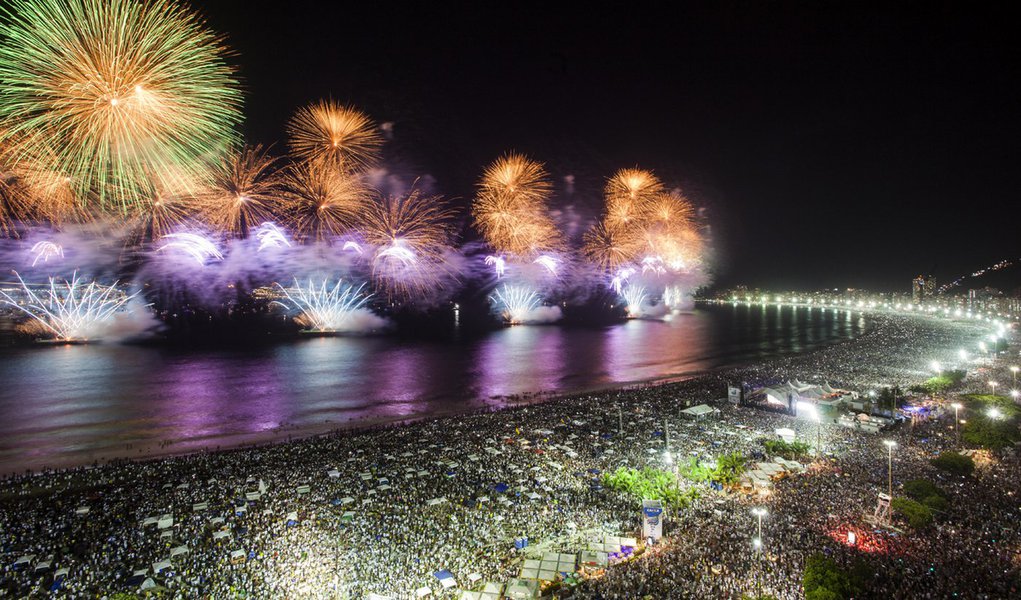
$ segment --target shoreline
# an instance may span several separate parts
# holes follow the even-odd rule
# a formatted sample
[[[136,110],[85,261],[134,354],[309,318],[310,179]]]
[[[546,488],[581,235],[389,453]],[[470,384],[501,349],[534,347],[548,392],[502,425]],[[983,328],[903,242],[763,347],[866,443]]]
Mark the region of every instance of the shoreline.
[[[863,332],[851,339],[835,339],[821,343],[809,350],[780,352],[764,360],[752,358],[708,368],[642,379],[586,387],[568,391],[537,390],[516,396],[493,396],[482,400],[486,405],[465,411],[454,408],[400,418],[366,417],[344,421],[326,421],[301,425],[287,424],[263,431],[229,433],[173,440],[154,440],[142,445],[132,443],[118,444],[123,450],[75,453],[63,460],[42,459],[19,464],[16,470],[6,469],[0,472],[0,477],[21,476],[28,470],[35,476],[84,468],[89,469],[124,462],[145,462],[239,450],[266,448],[281,444],[295,443],[323,436],[345,434],[357,435],[461,416],[470,417],[495,413],[550,402],[559,402],[586,395],[611,393],[646,388],[653,388],[693,382],[731,372],[755,368],[760,363],[768,363],[807,356],[836,347],[855,343],[874,332],[876,325],[870,321]],[[717,397],[708,400],[715,401],[725,398],[725,390]],[[201,444],[204,439],[212,440],[207,444]],[[884,316],[877,312],[869,316]]]
[[[729,374],[739,378],[741,374],[777,363],[803,359],[841,347],[855,344],[874,335],[879,327],[872,319],[934,320],[949,325],[974,326],[966,321],[945,322],[926,315],[910,315],[860,311],[871,318],[867,328],[855,338],[832,340],[807,351],[779,353],[765,360],[752,359],[701,370],[561,392],[542,390],[530,392],[517,396],[496,396],[485,399],[488,405],[470,410],[459,410],[455,408],[401,418],[365,417],[346,422],[332,421],[302,425],[287,424],[268,430],[174,440],[155,440],[143,445],[131,443],[122,444],[124,450],[113,452],[75,454],[62,461],[42,460],[19,464],[18,469],[1,471],[0,477],[24,476],[28,469],[33,477],[53,473],[95,468],[127,462],[141,463],[226,452],[272,448],[278,445],[303,442],[320,437],[346,434],[357,436],[457,417],[467,418],[509,411],[539,404],[565,402],[578,397],[685,384],[698,387],[700,383]],[[718,396],[703,399],[708,403],[725,399],[725,390],[720,390]],[[201,444],[202,439],[211,439],[209,444]]]

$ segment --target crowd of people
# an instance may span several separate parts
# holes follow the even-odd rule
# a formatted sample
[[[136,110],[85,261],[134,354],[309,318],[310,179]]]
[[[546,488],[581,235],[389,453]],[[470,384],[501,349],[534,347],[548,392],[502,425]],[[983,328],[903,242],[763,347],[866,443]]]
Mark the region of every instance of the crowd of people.
[[[682,382],[569,396],[511,409],[356,432],[341,431],[295,442],[12,477],[0,484],[0,596],[98,598],[153,589],[181,598],[369,598],[414,598],[427,588],[433,596],[455,596],[456,590],[515,578],[534,546],[576,554],[586,535],[641,536],[638,500],[601,486],[601,475],[620,467],[663,466],[663,450],[708,461],[730,451],[758,457],[777,428],[794,428],[799,439],[814,441],[817,423],[724,401],[728,385],[794,378],[865,391],[886,385],[908,386],[926,376],[916,348],[930,348],[925,357],[951,361],[961,343],[984,333],[974,326],[893,316],[875,316],[877,323],[859,338],[806,354],[708,374]],[[1017,594],[1021,550],[1018,463],[1008,456],[996,461],[974,481],[941,475],[926,460],[955,443],[944,422],[936,420],[911,433],[891,432],[900,445],[894,465],[894,483],[921,477],[937,480],[952,494],[952,508],[929,532],[899,533],[875,530],[862,523],[887,481],[886,449],[877,437],[830,423],[821,426],[826,458],[815,462],[802,474],[783,479],[765,496],[703,488],[691,505],[666,517],[665,544],[639,549],[640,556],[614,564],[560,594],[583,598],[735,598],[758,591],[780,598],[802,598],[801,572],[806,556],[820,552],[846,564],[858,558],[872,567],[869,593],[892,598],[1006,598]],[[850,545],[837,532],[851,525],[883,540],[876,548]],[[721,412],[710,421],[685,420],[681,409],[712,402]],[[762,549],[752,547],[755,524],[751,507],[766,507]],[[453,575],[454,587],[443,586],[444,571]],[[514,547],[524,537],[531,547]]]

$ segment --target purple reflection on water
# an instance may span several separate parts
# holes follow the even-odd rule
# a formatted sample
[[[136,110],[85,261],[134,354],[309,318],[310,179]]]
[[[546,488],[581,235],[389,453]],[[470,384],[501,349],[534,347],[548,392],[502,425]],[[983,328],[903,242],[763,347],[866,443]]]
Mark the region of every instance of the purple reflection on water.
[[[168,451],[191,450],[284,437],[293,433],[471,410],[501,402],[492,397],[540,391],[569,392],[662,378],[809,349],[861,333],[865,322],[829,312],[799,310],[796,315],[768,308],[722,306],[676,315],[670,322],[636,321],[600,328],[521,326],[502,329],[472,340],[415,340],[387,337],[351,338],[312,338],[246,349],[182,350],[111,345],[7,348],[0,351],[0,474],[28,467],[82,464],[100,457],[141,456],[164,440],[174,440]]]

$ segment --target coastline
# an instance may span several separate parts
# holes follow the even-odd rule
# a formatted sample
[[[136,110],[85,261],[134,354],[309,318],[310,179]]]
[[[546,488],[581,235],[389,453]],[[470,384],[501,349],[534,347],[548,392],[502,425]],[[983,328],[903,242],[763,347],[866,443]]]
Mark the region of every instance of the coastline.
[[[256,432],[220,433],[212,436],[173,440],[157,440],[144,444],[122,444],[120,450],[111,452],[109,447],[97,452],[75,452],[56,462],[51,457],[19,463],[17,468],[0,471],[0,476],[23,475],[29,469],[34,475],[84,468],[94,468],[126,461],[139,462],[154,461],[220,452],[240,451],[271,447],[280,444],[297,443],[318,437],[344,434],[355,436],[458,417],[471,417],[518,409],[538,404],[565,402],[585,396],[606,395],[629,390],[683,386],[687,390],[705,392],[700,401],[717,401],[726,397],[720,379],[728,376],[733,381],[749,376],[751,370],[754,377],[760,377],[758,371],[771,369],[792,361],[805,360],[836,348],[855,345],[875,334],[882,325],[874,319],[934,319],[923,315],[892,315],[887,313],[866,311],[861,313],[870,317],[867,328],[854,338],[831,340],[809,350],[778,353],[766,360],[746,360],[710,368],[606,385],[593,386],[567,391],[540,390],[516,396],[495,396],[485,399],[486,406],[469,410],[459,409],[451,403],[449,409],[404,417],[364,417],[343,422],[330,420],[299,425],[289,424]],[[955,322],[964,327],[972,323]],[[833,379],[833,383],[852,383]],[[714,398],[713,387],[719,387]]]

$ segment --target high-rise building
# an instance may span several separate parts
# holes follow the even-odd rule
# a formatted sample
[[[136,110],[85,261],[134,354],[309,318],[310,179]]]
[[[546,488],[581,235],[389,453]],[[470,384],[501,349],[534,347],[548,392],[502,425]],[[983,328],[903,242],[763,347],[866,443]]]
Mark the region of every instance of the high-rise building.
[[[912,301],[916,304],[920,303],[925,295],[926,280],[921,274],[912,280]]]

